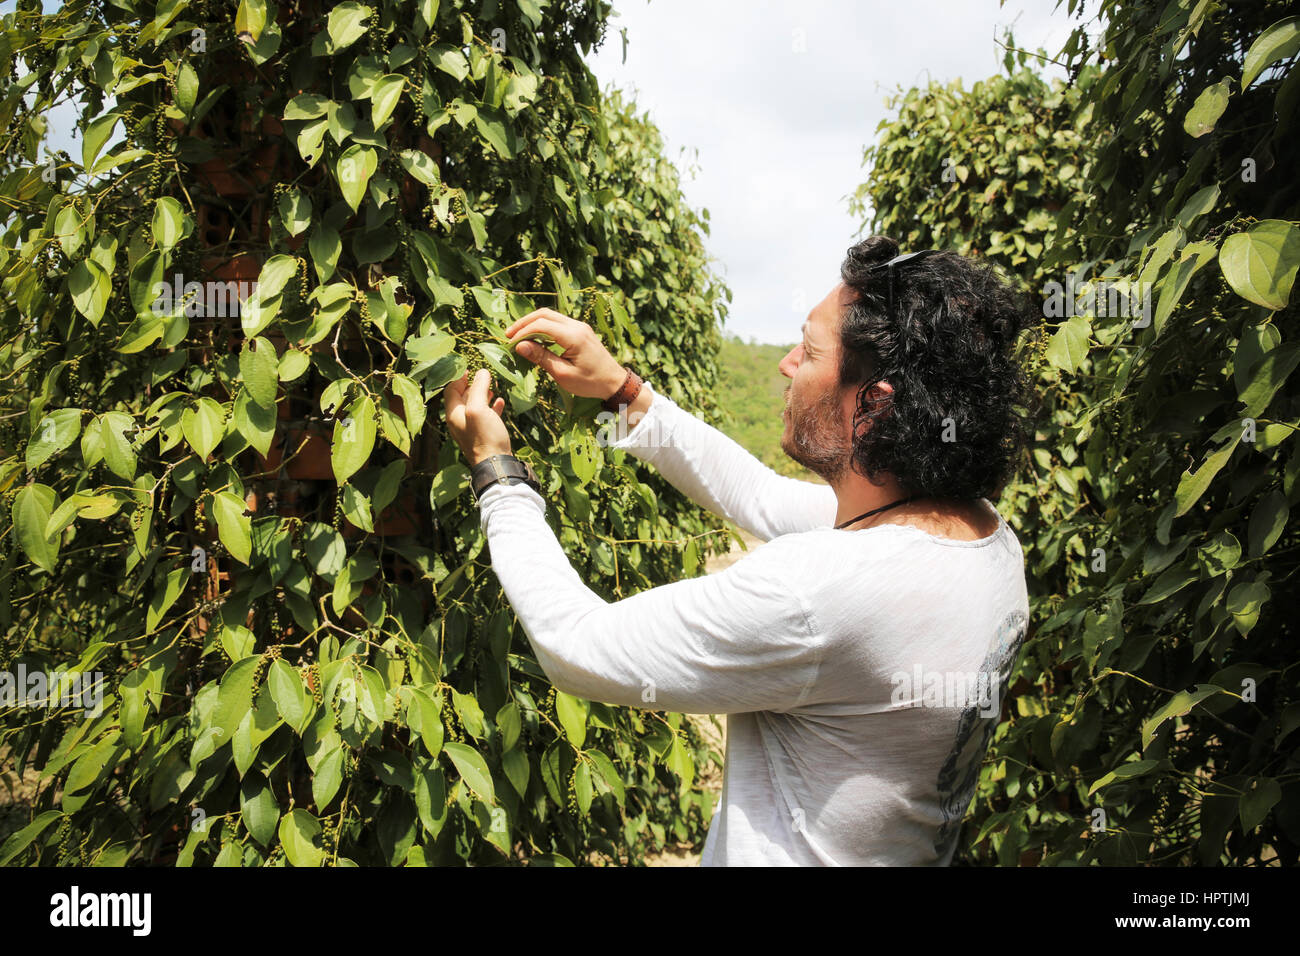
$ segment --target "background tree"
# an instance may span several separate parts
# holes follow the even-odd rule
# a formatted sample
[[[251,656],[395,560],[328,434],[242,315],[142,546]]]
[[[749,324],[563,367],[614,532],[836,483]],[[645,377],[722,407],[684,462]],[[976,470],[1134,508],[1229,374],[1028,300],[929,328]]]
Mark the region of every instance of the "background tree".
[[[602,39],[609,5],[593,0],[294,2],[200,0],[73,2],[45,16],[34,3],[3,17],[0,42],[15,55],[0,103],[6,167],[0,260],[3,533],[0,669],[105,671],[104,713],[2,707],[0,737],[18,771],[40,771],[30,819],[0,847],[0,862],[270,865],[631,861],[665,840],[701,841],[712,807],[694,780],[695,763],[714,757],[681,715],[607,707],[558,694],[545,679],[489,567],[466,469],[441,417],[443,385],[484,364],[493,370],[517,453],[536,467],[549,499],[548,515],[580,575],[609,600],[692,573],[702,554],[726,548],[717,524],[625,454],[602,450],[591,427],[600,403],[567,395],[502,346],[502,327],[544,303],[594,323],[612,349],[685,406],[713,419],[717,329],[728,293],[706,265],[703,220],[685,205],[655,129],[617,95],[603,97],[580,55]],[[50,109],[68,101],[78,109],[82,156],[49,158],[40,150]],[[224,284],[256,280],[256,289],[236,312]]]
[[[1048,315],[1047,281],[1110,284],[1150,304],[1146,315],[1117,314],[1107,297],[1079,298],[1052,328],[1042,371],[1046,400],[1031,461],[1000,502],[1026,545],[1034,618],[1005,722],[995,737],[976,797],[968,861],[984,862],[1215,864],[1295,863],[1300,842],[1300,804],[1293,734],[1300,722],[1293,626],[1286,612],[1299,550],[1289,513],[1298,496],[1300,404],[1290,375],[1300,361],[1292,287],[1300,258],[1300,200],[1293,180],[1300,24],[1283,3],[1149,4],[1109,0],[1099,5],[1100,43],[1094,48],[1081,25],[1062,52],[1071,69],[1071,88],[1038,101],[1070,105],[1041,131],[1022,102],[996,106],[976,93],[952,100],[950,126],[977,129],[980,120],[1032,132],[1040,163],[1023,163],[1010,144],[998,164],[1050,182],[1061,206],[1044,238],[1041,261],[1009,257],[1005,240],[1017,225],[1044,222],[1030,204],[1016,206],[1010,224],[987,217],[980,188],[953,189],[945,207],[919,187],[875,171],[867,187],[877,226],[918,220],[917,242],[936,241],[989,254],[1033,283]],[[933,156],[946,155],[949,127],[937,122],[887,126],[872,155],[882,157],[911,132]]]

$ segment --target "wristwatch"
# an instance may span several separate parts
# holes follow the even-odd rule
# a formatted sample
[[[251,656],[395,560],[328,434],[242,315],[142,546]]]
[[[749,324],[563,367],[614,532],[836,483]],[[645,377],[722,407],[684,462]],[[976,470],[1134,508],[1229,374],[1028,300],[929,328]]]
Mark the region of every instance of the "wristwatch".
[[[475,500],[479,499],[486,488],[498,482],[511,485],[525,482],[540,494],[541,490],[540,482],[531,466],[512,454],[498,454],[487,457],[471,468],[471,485]]]

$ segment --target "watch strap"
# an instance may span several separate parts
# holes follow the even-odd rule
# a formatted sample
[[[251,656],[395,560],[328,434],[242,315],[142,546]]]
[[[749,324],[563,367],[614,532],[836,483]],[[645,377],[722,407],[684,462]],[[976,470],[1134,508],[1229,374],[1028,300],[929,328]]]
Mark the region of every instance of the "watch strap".
[[[531,465],[512,455],[499,454],[487,457],[471,468],[471,485],[475,499],[478,499],[486,488],[499,481],[511,484],[522,482],[527,483],[540,493],[541,485]]]
[[[623,383],[617,391],[602,402],[603,408],[608,411],[619,412],[621,408],[630,405],[637,396],[644,381],[631,368],[627,368],[627,374]]]

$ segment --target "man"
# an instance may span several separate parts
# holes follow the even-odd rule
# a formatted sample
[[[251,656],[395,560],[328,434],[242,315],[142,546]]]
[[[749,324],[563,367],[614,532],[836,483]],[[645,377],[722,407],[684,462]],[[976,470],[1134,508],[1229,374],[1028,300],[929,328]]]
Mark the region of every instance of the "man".
[[[592,700],[644,708],[650,687],[655,710],[729,714],[723,793],[700,865],[948,864],[1000,707],[999,700],[1025,631],[1028,609],[1021,547],[990,501],[1012,473],[1024,438],[1028,387],[1013,352],[1029,313],[991,268],[953,253],[928,251],[900,258],[894,241],[876,235],[850,248],[837,287],[810,312],[799,343],[779,365],[789,379],[782,446],[790,456],[827,480],[825,486],[778,475],[728,438],[620,366],[586,324],[542,308],[506,330],[518,350],[575,395],[628,400],[626,436],[611,444],[650,464],[688,497],[769,542],[721,572],[668,584],[610,604],[580,581],[543,518],[546,502],[530,484],[493,480],[491,455],[509,455],[511,445],[485,370],[449,386],[445,397],[449,428],[479,477],[481,517],[495,570],[548,676],[560,690]],[[522,339],[543,331],[564,349],[562,356]]]

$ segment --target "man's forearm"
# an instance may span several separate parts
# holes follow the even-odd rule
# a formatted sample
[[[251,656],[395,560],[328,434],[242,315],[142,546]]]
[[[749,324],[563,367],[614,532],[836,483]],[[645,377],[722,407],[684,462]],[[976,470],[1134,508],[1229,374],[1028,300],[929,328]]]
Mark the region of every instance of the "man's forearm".
[[[648,410],[651,404],[653,396],[649,390],[641,388],[634,400],[625,407],[620,407],[618,425],[620,434],[626,434],[629,429],[635,425]],[[626,376],[626,368],[616,381],[612,377],[606,381],[605,394],[613,396],[623,384]]]
[[[494,570],[543,670],[556,689],[582,698],[623,706],[691,713],[738,713],[799,706],[816,679],[824,653],[825,635],[813,627],[804,584],[791,578],[789,549],[770,548],[713,575],[684,579],[644,590],[615,602],[607,602],[588,587],[573,567],[545,518],[546,500],[528,485],[489,485],[480,499],[480,520]]]
[[[631,404],[624,410],[619,411],[626,416],[627,423],[634,425],[648,411],[653,397],[646,389],[642,388]]]
[[[732,521],[765,541],[782,534],[831,526],[837,507],[834,491],[828,486],[779,475],[722,432],[679,407],[647,383],[629,409],[618,417],[616,438],[608,443],[654,466],[661,475],[695,503]],[[646,411],[637,410],[642,402]]]

